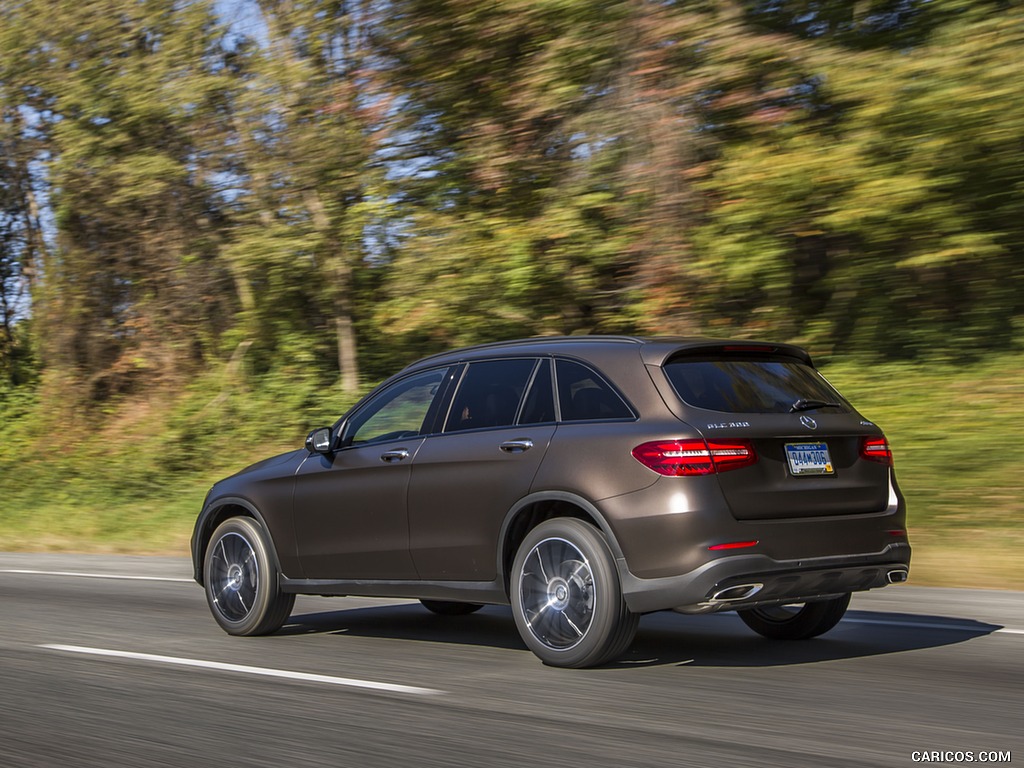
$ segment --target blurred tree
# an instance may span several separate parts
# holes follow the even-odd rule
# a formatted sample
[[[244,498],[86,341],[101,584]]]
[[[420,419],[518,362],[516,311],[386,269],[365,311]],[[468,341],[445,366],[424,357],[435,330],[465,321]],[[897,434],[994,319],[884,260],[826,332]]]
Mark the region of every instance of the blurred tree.
[[[33,263],[31,238],[27,229],[32,223],[26,220],[27,209],[23,192],[24,185],[22,155],[20,148],[21,138],[17,120],[8,108],[0,117],[0,383],[17,383],[21,350],[15,334],[15,326],[18,320],[24,318],[29,306],[28,281],[26,271],[27,265],[30,275]]]
[[[755,25],[778,32],[796,35],[803,38],[856,49],[891,48],[905,48],[923,43],[929,34],[944,20],[946,13],[942,2],[937,3],[932,0],[811,0],[742,0],[741,4],[747,19]]]
[[[35,159],[48,165],[49,201],[54,213],[57,248],[47,257],[34,312],[45,363],[92,400],[131,390],[137,380],[157,376],[172,379],[204,363],[211,340],[230,320],[219,285],[224,279],[215,257],[217,142],[226,86],[217,54],[218,33],[208,9],[198,3],[175,7],[156,1],[128,3],[104,0],[89,3],[25,1],[12,13],[19,50],[28,64],[12,75],[23,100],[7,104],[13,110],[31,109],[44,144]]]
[[[1013,318],[1019,316],[1022,273],[1021,191],[1024,187],[1024,144],[1021,140],[1024,81],[1014,75],[1024,35],[1021,17],[969,13],[945,23],[913,53],[849,52],[823,47],[812,49],[810,63],[822,80],[815,97],[822,101],[768,116],[744,141],[727,146],[705,190],[716,200],[698,237],[707,273],[728,276],[716,294],[729,312],[730,327],[786,335],[830,349],[836,344],[893,356],[976,351],[1006,345],[1013,333]]]
[[[0,365],[9,373],[34,342],[48,371],[94,401],[159,378],[174,384],[230,355],[229,374],[275,372],[274,381],[317,380],[337,370],[345,392],[432,347],[518,335],[605,332],[752,334],[904,357],[1001,347],[1019,333],[1024,239],[1024,79],[1017,76],[1023,17],[1018,0],[813,0],[493,0],[248,0],[246,33],[217,24],[210,2],[12,0],[0,8]]]
[[[620,56],[619,26],[629,10],[622,3],[504,1],[493,3],[394,1],[385,40],[394,90],[400,99],[402,125],[392,146],[391,169],[400,182],[407,223],[386,286],[389,297],[378,317],[384,332],[425,337],[440,345],[521,334],[605,331],[623,328],[631,268],[624,238],[627,211],[614,187],[614,171],[622,153],[594,111],[604,98]]]
[[[227,255],[248,286],[242,293],[248,325],[263,341],[262,355],[315,367],[316,360],[331,356],[322,330],[329,324],[343,391],[351,393],[359,386],[356,321],[367,301],[359,294],[360,276],[374,259],[384,258],[372,231],[390,216],[384,167],[379,153],[391,112],[391,96],[382,86],[370,36],[383,10],[379,3],[358,1],[260,0],[258,7],[265,40],[249,44],[235,123],[239,136],[239,168],[244,189],[236,202],[237,222]]]
[[[26,61],[20,48],[14,8],[0,8],[0,383],[17,385],[35,377],[34,364],[31,360],[28,318],[31,312],[32,293],[45,262],[46,246],[41,231],[37,193],[38,180],[31,174],[31,162],[40,149],[38,138],[28,124],[23,110]]]

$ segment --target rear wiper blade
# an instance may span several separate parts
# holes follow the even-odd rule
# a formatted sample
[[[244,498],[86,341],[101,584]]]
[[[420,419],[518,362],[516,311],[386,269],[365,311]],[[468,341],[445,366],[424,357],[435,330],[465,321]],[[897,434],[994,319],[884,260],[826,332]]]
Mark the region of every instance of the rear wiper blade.
[[[794,402],[791,407],[789,412],[792,413],[808,410],[829,407],[842,407],[840,403],[813,399],[805,399],[801,398]]]

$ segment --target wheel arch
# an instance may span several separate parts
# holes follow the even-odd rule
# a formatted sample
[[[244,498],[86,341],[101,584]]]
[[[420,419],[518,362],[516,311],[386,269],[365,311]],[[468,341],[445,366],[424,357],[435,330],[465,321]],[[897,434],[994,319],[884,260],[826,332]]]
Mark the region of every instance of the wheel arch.
[[[204,585],[203,563],[208,545],[213,533],[222,522],[233,517],[248,517],[258,521],[269,544],[269,555],[280,570],[275,542],[267,522],[257,508],[248,500],[237,497],[223,497],[211,502],[204,508],[196,522],[192,545],[193,577],[200,585]]]
[[[562,491],[542,491],[525,496],[508,512],[503,522],[499,539],[497,571],[504,584],[505,595],[509,596],[511,568],[517,550],[529,531],[546,520],[561,517],[575,518],[592,524],[604,534],[617,566],[623,561],[623,555],[614,533],[604,516],[592,502],[575,494]]]

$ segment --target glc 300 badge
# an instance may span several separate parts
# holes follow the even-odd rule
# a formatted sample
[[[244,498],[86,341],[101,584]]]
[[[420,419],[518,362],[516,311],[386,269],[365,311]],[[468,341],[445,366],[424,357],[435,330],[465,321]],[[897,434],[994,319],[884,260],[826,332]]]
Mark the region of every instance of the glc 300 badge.
[[[744,421],[740,422],[734,422],[712,423],[707,424],[707,429],[724,429],[743,428],[747,428],[751,426],[750,422]]]
[[[801,425],[802,424],[809,429],[816,429],[817,425],[816,421],[810,417],[803,414],[800,418]]]

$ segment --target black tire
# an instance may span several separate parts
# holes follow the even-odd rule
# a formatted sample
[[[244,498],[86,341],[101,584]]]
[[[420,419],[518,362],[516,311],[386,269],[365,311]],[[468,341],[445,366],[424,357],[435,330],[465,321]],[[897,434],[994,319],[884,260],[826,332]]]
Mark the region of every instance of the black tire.
[[[751,629],[767,638],[787,640],[800,640],[812,638],[831,630],[842,618],[848,607],[852,595],[848,593],[837,598],[805,603],[801,605],[761,607],[736,611],[740,617]]]
[[[208,605],[217,623],[229,634],[246,636],[270,634],[279,629],[290,615],[294,605],[295,595],[281,592],[279,588],[279,571],[261,525],[256,520],[245,517],[234,517],[223,522],[215,530],[206,549],[204,560],[204,584]]]
[[[424,607],[436,614],[448,616],[468,615],[481,609],[484,605],[473,603],[420,599],[420,601]]]
[[[543,522],[528,533],[519,548],[513,562],[510,583],[511,602],[516,625],[526,645],[546,664],[559,667],[578,668],[600,665],[621,655],[634,640],[640,616],[629,611],[623,599],[613,557],[604,535],[591,525],[574,518],[557,518]]]

